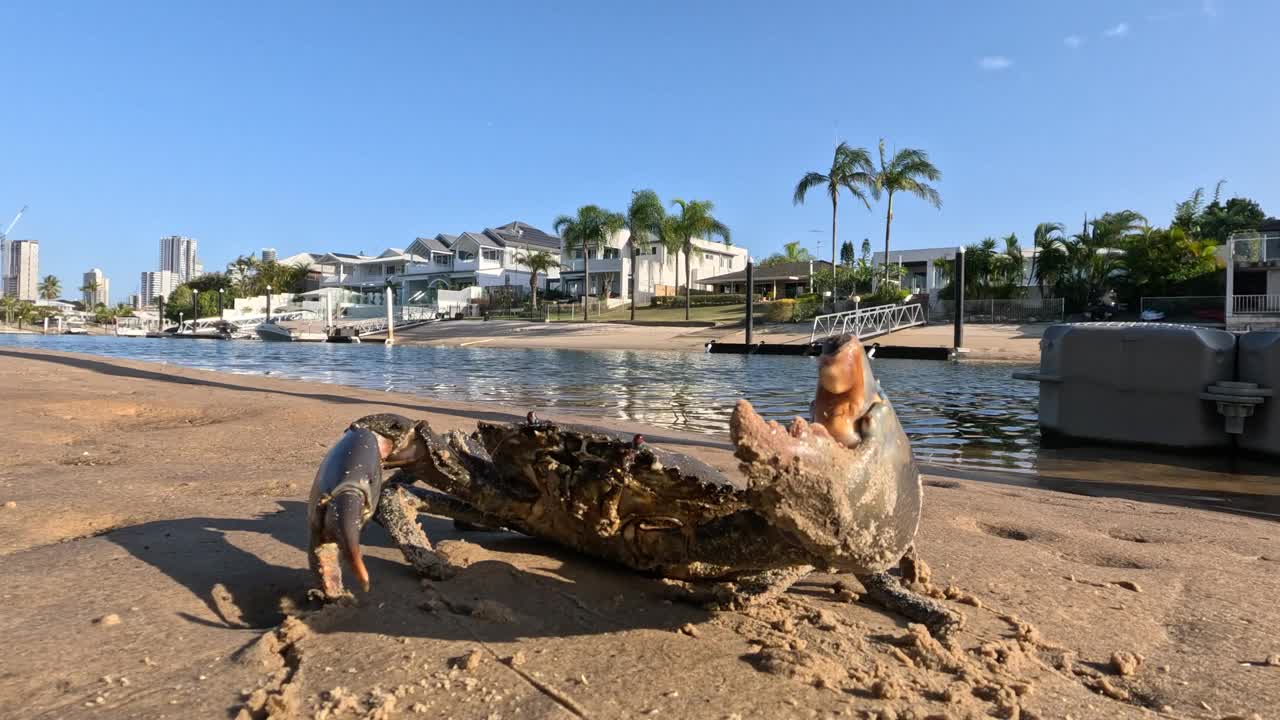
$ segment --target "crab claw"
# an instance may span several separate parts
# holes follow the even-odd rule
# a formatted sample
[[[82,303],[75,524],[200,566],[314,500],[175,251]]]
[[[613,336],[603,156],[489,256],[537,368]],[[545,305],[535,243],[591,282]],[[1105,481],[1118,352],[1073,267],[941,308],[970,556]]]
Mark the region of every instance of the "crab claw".
[[[852,338],[830,342],[819,362],[819,385],[812,408],[813,422],[797,421],[789,428],[763,420],[745,400],[738,402],[731,419],[731,434],[736,454],[749,481],[748,499],[754,509],[815,557],[815,561],[852,573],[880,572],[893,566],[913,542],[920,516],[921,485],[908,440],[889,402],[879,395],[860,343]]]
[[[354,422],[327,454],[321,464],[312,487],[308,510],[309,544],[309,563],[320,584],[320,590],[327,600],[345,596],[340,561],[345,560],[364,591],[368,591],[370,582],[360,549],[360,532],[375,512],[382,488],[384,467],[397,467],[416,461],[421,452],[412,421],[399,415],[382,414],[368,416]]]

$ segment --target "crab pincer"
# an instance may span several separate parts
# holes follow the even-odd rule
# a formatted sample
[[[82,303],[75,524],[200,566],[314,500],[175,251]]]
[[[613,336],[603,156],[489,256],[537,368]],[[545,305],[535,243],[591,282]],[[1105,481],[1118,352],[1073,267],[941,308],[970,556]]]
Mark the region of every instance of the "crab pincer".
[[[383,470],[412,462],[420,451],[414,441],[414,423],[405,417],[392,414],[379,414],[364,417],[352,423],[339,441],[329,450],[320,466],[313,484],[308,507],[309,565],[318,578],[324,599],[336,599],[345,596],[341,564],[344,560],[365,592],[369,590],[370,582],[360,549],[360,532],[377,510],[383,484]]]

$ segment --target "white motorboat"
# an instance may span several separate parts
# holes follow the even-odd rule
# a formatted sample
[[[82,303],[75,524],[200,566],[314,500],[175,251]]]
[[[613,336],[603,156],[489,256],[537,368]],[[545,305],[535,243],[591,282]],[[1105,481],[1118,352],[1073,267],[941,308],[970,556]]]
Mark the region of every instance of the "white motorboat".
[[[147,337],[147,332],[143,326],[139,318],[132,316],[118,317],[115,320],[114,334],[118,337]]]
[[[73,335],[84,335],[89,333],[82,319],[76,318],[67,318],[64,328],[64,334]]]

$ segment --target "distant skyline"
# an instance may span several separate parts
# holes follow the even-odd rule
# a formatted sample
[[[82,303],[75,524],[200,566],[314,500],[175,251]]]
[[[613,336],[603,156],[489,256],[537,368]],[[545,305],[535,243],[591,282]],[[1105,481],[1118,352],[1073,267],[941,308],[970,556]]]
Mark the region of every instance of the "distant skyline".
[[[1225,194],[1252,197],[1271,215],[1280,215],[1280,95],[1274,91],[1277,62],[1266,31],[1280,25],[1280,4],[1259,0],[1127,0],[1045,4],[1017,2],[780,5],[773,2],[620,4],[569,0],[552,6],[508,1],[478,5],[393,2],[341,7],[310,3],[8,2],[0,5],[0,87],[6,88],[0,120],[0,230],[23,204],[31,206],[11,238],[40,240],[40,275],[56,274],[69,297],[85,272],[102,267],[116,303],[137,290],[141,272],[158,270],[160,238],[174,234],[195,238],[206,271],[221,270],[235,256],[274,247],[282,258],[303,251],[374,251],[408,245],[416,236],[484,229],[518,219],[550,231],[553,218],[590,202],[623,211],[633,189],[652,188],[663,198],[711,199],[739,245],[761,258],[793,240],[829,256],[830,206],[816,196],[793,208],[791,193],[803,172],[827,168],[837,139],[873,150],[882,135],[891,147],[922,147],[941,170],[941,211],[909,197],[895,200],[894,248],[965,244],[1014,232],[1028,245],[1036,223],[1053,219],[1074,230],[1086,214],[1130,208],[1163,225],[1193,189],[1226,178]],[[883,245],[884,204],[867,211],[846,198],[840,213],[840,239]]]

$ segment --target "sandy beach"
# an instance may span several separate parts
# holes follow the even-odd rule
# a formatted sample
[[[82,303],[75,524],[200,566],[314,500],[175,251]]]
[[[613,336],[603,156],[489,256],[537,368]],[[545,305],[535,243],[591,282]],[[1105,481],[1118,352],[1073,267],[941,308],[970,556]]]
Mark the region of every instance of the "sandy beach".
[[[740,326],[699,326],[614,323],[543,323],[495,320],[491,321],[455,321],[429,324],[398,331],[395,342],[407,344],[498,347],[530,347],[599,350],[665,349],[670,350],[702,351],[708,342],[745,343],[745,330]],[[966,358],[973,360],[993,360],[1039,362],[1039,339],[1048,325],[967,325],[965,331]],[[953,330],[951,325],[931,325],[901,330],[870,341],[886,345],[951,348],[953,341]],[[810,342],[810,327],[800,324],[762,324],[753,331],[753,341],[774,344],[801,344]],[[380,335],[368,338],[375,342],[385,337]]]
[[[62,353],[0,348],[0,432],[7,442],[0,460],[0,547],[5,651],[0,666],[0,717],[27,718],[583,718],[1047,718],[1275,718],[1280,694],[1280,528],[1273,522],[1164,504],[1079,496],[964,477],[928,476],[918,548],[933,571],[926,587],[966,616],[966,627],[946,646],[860,599],[857,580],[815,574],[764,607],[742,612],[714,612],[673,601],[656,581],[513,533],[457,531],[448,520],[423,516],[423,528],[462,571],[447,582],[421,582],[376,525],[364,531],[373,589],[353,606],[320,607],[307,599],[305,502],[317,463],[351,420],[373,412],[398,412],[446,428],[470,429],[477,419],[515,420],[523,410]],[[734,472],[727,440],[611,421],[604,423]],[[653,331],[607,326],[580,331],[607,335],[613,348]],[[679,328],[672,336],[695,340],[698,328]]]

